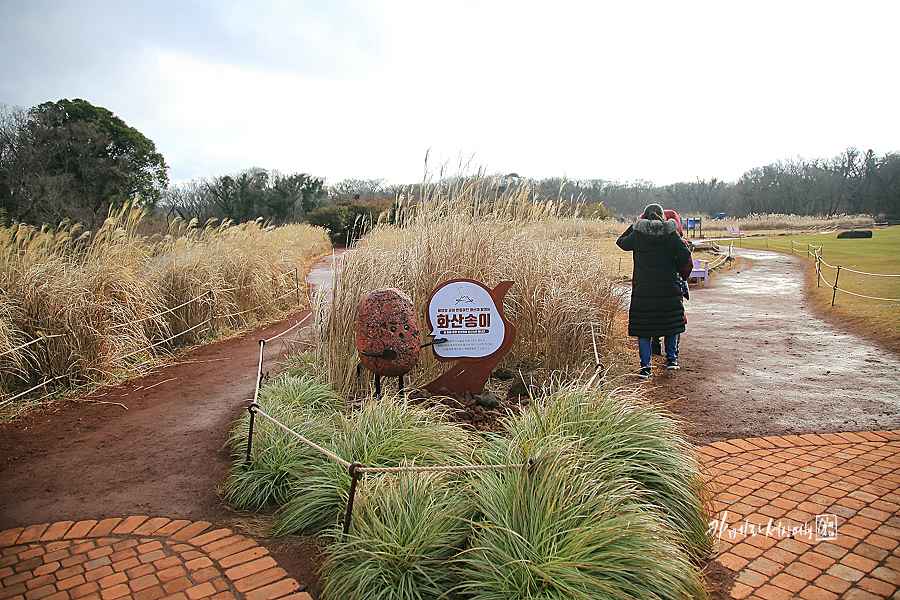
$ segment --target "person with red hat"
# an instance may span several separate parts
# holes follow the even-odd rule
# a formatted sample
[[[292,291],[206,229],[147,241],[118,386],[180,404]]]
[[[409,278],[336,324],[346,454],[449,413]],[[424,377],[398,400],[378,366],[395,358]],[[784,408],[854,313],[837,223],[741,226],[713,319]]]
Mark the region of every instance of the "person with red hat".
[[[684,236],[681,220],[677,212],[670,209],[664,209],[664,216],[665,220],[674,220],[677,225],[677,230],[687,246],[689,250],[693,250],[691,243]],[[681,279],[682,293],[684,299],[689,299],[689,295],[687,281],[693,268],[693,260],[679,273]],[[662,356],[662,347],[660,337],[651,338],[651,348],[652,354],[658,355]],[[677,359],[681,333],[676,336],[675,354]],[[685,316],[685,324],[687,320]]]

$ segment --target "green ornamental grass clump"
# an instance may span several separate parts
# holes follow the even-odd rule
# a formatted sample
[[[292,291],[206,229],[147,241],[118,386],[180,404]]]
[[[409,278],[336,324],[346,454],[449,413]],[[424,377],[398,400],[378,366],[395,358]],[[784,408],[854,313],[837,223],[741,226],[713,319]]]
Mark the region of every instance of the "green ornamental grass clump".
[[[633,494],[657,510],[672,534],[679,538],[683,548],[697,561],[707,558],[712,550],[712,543],[707,534],[707,494],[700,464],[673,416],[656,407],[643,404],[636,392],[619,389],[605,392],[589,385],[573,384],[538,402],[534,408],[507,422],[507,430],[512,443],[531,453],[560,444],[570,444],[578,450],[587,468],[605,473],[611,478],[633,482]]]
[[[399,402],[375,399],[364,402],[359,408],[336,417],[334,434],[328,445],[329,451],[349,462],[357,461],[366,467],[396,467],[408,465],[466,465],[472,452],[471,440],[466,432],[444,419],[437,410],[405,405]],[[351,479],[347,468],[334,460],[316,462],[304,476],[293,483],[291,499],[276,513],[275,535],[311,535],[324,532],[333,533],[340,524],[348,497]]]
[[[354,527],[349,536],[338,538],[330,548],[322,573],[324,581],[323,596],[329,598],[362,598],[431,599],[446,598],[449,590],[458,584],[457,574],[450,569],[451,562],[465,546],[474,505],[460,474],[421,473],[385,474],[371,478],[359,493],[355,511]]]
[[[654,506],[642,502],[636,483],[593,468],[575,447],[547,449],[530,467],[510,470],[479,472],[472,478],[472,489],[481,517],[473,521],[468,547],[454,562],[460,581],[456,589],[462,597],[483,600],[539,598],[543,599],[700,598],[704,595],[701,579]]]
[[[323,572],[323,599],[416,598],[477,599],[524,598],[705,598],[700,567],[713,548],[707,532],[706,490],[699,466],[676,421],[660,407],[646,405],[636,393],[621,389],[605,390],[589,382],[565,385],[505,424],[505,431],[485,436],[473,436],[434,410],[409,405],[396,398],[369,399],[356,408],[323,401],[286,399],[279,420],[348,462],[356,461],[367,467],[507,465],[503,468],[472,471],[365,473],[359,482],[348,536],[341,533],[351,479],[345,466],[293,441],[285,432],[266,424],[258,429],[261,441],[255,442],[252,470],[243,472],[240,431],[233,438],[237,462],[224,494],[228,503],[249,509],[266,506],[273,509],[272,530],[275,535],[322,536],[328,541]],[[287,377],[278,387],[292,397],[305,389]],[[273,401],[278,394],[262,393],[261,404]],[[237,503],[246,494],[253,502]]]
[[[249,412],[238,423],[232,431],[229,443],[235,457],[235,463],[227,480],[221,491],[223,500],[235,510],[255,511],[267,507],[279,507],[290,501],[293,483],[327,460],[320,453],[266,421],[263,417],[256,415],[250,463],[246,463],[246,447],[249,430]],[[341,403],[329,387],[314,377],[285,373],[275,378],[261,390],[258,400],[261,411],[314,443],[327,445],[333,437]]]

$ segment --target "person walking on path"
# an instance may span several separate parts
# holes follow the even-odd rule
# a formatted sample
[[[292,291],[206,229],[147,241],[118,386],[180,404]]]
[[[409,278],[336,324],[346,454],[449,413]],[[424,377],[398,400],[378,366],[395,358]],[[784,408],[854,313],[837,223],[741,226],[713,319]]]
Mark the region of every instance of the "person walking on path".
[[[634,252],[634,263],[628,331],[629,336],[637,337],[640,359],[639,378],[646,379],[651,375],[651,337],[664,337],[667,369],[679,369],[677,358],[677,335],[685,331],[685,318],[679,272],[691,261],[691,252],[679,234],[676,220],[665,220],[663,208],[657,204],[649,204],[641,217],[618,238],[617,244],[622,250]]]
[[[689,250],[693,251],[692,245],[684,236],[681,220],[677,212],[669,209],[665,209],[663,214],[666,221],[673,220],[676,222],[677,230],[679,235],[684,241]],[[691,260],[687,264],[679,273],[680,278],[679,282],[682,288],[682,295],[684,299],[689,299],[687,281],[693,268],[693,261]],[[657,355],[662,355],[662,349],[661,342],[659,337],[653,337],[651,341],[652,354]],[[675,355],[677,359],[681,334],[675,336]]]

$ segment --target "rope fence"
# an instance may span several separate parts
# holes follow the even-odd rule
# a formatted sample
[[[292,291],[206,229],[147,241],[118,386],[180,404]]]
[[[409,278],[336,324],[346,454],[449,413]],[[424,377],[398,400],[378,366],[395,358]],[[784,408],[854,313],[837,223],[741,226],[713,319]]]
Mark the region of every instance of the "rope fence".
[[[347,468],[351,479],[349,494],[343,522],[343,534],[348,534],[358,481],[364,473],[404,473],[427,472],[454,472],[499,470],[511,468],[527,467],[534,463],[533,459],[521,464],[465,465],[441,466],[377,467],[365,467],[359,461],[350,462],[309,440],[264,412],[255,400],[248,406],[249,418],[249,426],[244,470],[248,470],[252,462],[252,444],[255,420],[255,416],[259,415],[286,433],[332,460]],[[260,340],[260,348],[264,346],[264,340]]]
[[[175,340],[210,323],[215,319],[233,319],[264,307],[265,306],[261,304],[242,311],[211,317],[184,330],[165,338],[151,343],[116,359],[122,361],[158,348]],[[277,303],[288,297],[295,297],[298,306],[301,300],[298,267],[272,277],[273,287],[273,303]],[[206,290],[195,297],[183,302],[177,306],[165,309],[159,312],[142,318],[110,326],[109,330],[114,331],[121,328],[160,318],[213,295],[213,290]],[[46,335],[41,332],[37,337],[17,347],[8,349],[0,353],[0,357],[10,354],[15,354],[34,344],[56,338],[66,337],[65,334]],[[8,398],[0,400],[0,407],[8,404],[68,375],[64,374],[49,379],[45,379],[42,383]],[[277,297],[278,286],[276,281],[287,277],[293,273],[295,288]],[[280,337],[300,325],[302,321],[276,337]],[[228,288],[220,292],[235,292],[240,288]]]
[[[900,298],[890,298],[867,295],[850,291],[839,287],[840,273],[844,271],[867,277],[885,277],[889,278],[900,277],[900,274],[873,273],[846,268],[841,265],[831,265],[822,258],[823,246],[789,240],[790,246],[772,243],[769,238],[765,238],[766,250],[789,251],[792,255],[796,252],[803,254],[808,258],[814,258],[817,280],[817,288],[823,283],[833,291],[831,306],[835,306],[838,291],[848,295],[869,300],[889,302],[900,302]],[[834,284],[826,280],[822,270],[823,266],[835,270]]]
[[[48,336],[44,335],[40,335],[32,340],[26,343],[14,348],[9,349],[1,353],[0,352],[0,357],[5,356],[3,355],[14,353],[40,341],[54,338],[63,337],[63,334],[57,334]]]
[[[870,296],[849,291],[838,287],[840,275],[842,270],[860,275],[878,277],[900,277],[900,274],[887,274],[869,273],[848,268],[844,268],[840,265],[835,266],[829,264],[822,259],[820,253],[821,247],[815,252],[817,280],[817,288],[822,283],[833,290],[831,306],[835,306],[838,291],[855,297],[878,301],[895,302],[900,302],[900,298],[889,298]],[[834,285],[825,280],[822,270],[823,265],[829,268],[835,269],[835,274]]]

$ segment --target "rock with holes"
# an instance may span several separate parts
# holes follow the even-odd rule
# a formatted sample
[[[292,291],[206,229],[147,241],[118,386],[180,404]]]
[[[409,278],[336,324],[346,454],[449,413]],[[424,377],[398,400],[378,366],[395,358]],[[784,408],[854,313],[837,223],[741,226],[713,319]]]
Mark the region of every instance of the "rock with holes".
[[[381,288],[369,292],[361,301],[355,328],[357,348],[360,358],[361,364],[374,373],[383,376],[397,376],[405,374],[417,364],[420,347],[420,332],[415,307],[409,296],[396,288]]]

